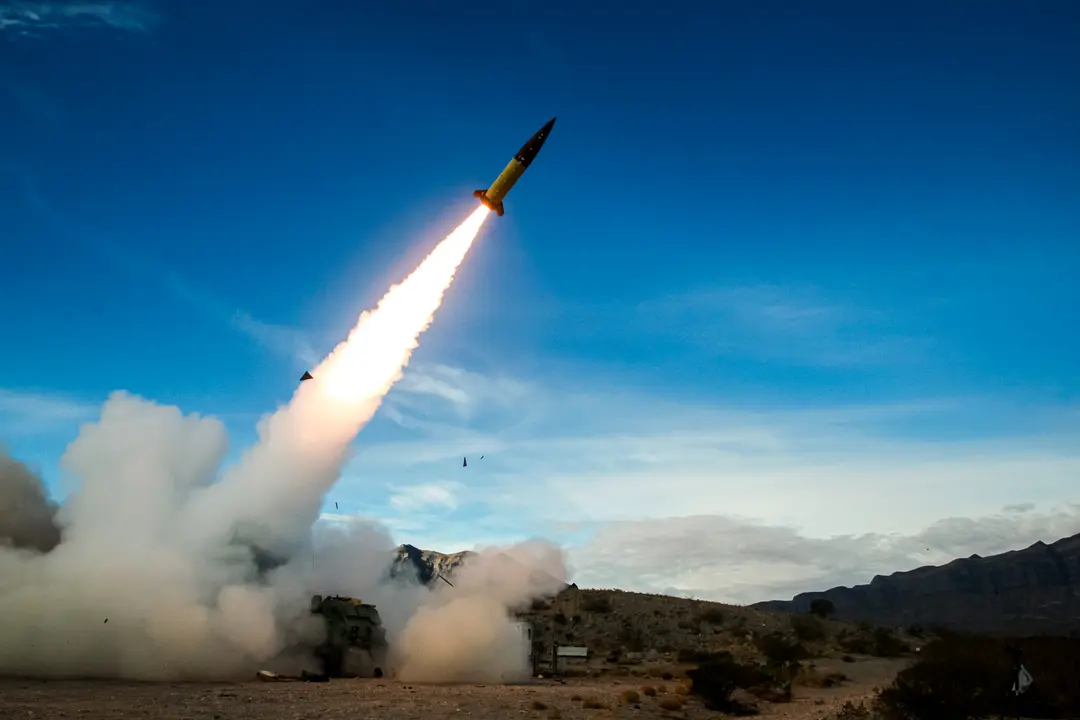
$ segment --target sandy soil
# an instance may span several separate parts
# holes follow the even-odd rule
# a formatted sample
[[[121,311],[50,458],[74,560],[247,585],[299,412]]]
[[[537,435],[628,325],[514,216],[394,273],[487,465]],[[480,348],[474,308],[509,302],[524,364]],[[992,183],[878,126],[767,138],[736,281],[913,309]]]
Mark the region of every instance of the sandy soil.
[[[327,683],[269,683],[256,681],[227,684],[163,684],[86,681],[49,681],[0,679],[0,719],[108,718],[171,720],[245,720],[253,718],[272,720],[326,720],[372,718],[395,720],[438,718],[587,718],[717,718],[719,714],[705,710],[698,700],[675,694],[679,683],[622,678],[598,680],[537,681],[520,685],[412,685],[391,680],[337,680]],[[903,665],[903,661],[869,660],[856,663],[823,660],[816,663],[821,671],[840,670],[853,680],[831,689],[796,688],[796,700],[790,704],[763,705],[762,717],[812,720],[822,717],[845,701],[870,697],[874,687],[887,683]],[[683,707],[676,711],[663,710],[661,701],[683,700]],[[629,703],[620,696],[629,689],[641,694],[639,704]],[[646,684],[664,690],[653,698],[640,693]],[[582,707],[590,699],[607,707],[596,709]]]

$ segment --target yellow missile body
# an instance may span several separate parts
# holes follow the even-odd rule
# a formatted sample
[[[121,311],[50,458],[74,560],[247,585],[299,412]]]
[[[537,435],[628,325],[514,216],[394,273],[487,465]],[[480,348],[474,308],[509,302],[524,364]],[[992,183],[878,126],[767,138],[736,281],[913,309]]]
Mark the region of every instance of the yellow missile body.
[[[494,211],[500,216],[504,215],[503,199],[529,166],[546,140],[555,122],[554,117],[527,141],[490,186],[485,190],[476,190],[473,196],[480,199],[482,203]]]

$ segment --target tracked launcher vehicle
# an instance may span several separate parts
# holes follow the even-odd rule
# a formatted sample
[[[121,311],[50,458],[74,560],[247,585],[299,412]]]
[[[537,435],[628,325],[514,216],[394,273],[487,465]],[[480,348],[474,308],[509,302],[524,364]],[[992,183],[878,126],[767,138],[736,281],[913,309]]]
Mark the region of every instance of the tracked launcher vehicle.
[[[321,661],[324,675],[331,677],[383,677],[388,651],[385,632],[378,611],[374,605],[362,603],[359,599],[341,596],[326,597],[314,595],[311,601],[311,613],[325,618],[326,638],[315,650],[317,656]]]

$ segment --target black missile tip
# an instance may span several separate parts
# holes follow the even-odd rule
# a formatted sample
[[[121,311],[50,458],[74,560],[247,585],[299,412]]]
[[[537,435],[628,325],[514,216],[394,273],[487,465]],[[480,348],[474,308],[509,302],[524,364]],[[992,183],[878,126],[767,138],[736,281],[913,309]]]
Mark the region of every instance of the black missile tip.
[[[313,377],[309,372],[305,371],[300,379],[301,382],[313,379]]]

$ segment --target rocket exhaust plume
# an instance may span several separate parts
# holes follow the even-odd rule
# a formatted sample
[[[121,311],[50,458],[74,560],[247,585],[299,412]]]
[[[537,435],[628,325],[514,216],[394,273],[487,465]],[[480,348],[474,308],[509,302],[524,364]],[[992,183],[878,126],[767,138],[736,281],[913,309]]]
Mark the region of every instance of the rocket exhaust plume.
[[[422,333],[432,322],[433,316],[490,210],[481,205],[431,252],[412,274],[385,294],[375,310],[363,313],[346,340],[339,344],[312,372],[313,380],[299,385],[290,403],[259,424],[259,442],[245,453],[239,465],[227,472],[222,481],[204,494],[195,510],[200,521],[199,534],[207,535],[207,519],[212,518],[214,541],[236,532],[268,552],[287,556],[305,538],[312,523],[317,519],[323,496],[339,476],[350,443],[373,416],[388,391],[401,376]]]
[[[310,646],[320,640],[321,626],[308,615],[311,594],[333,592],[357,596],[382,607],[391,644],[431,594],[426,588],[394,588],[381,582],[394,546],[386,529],[356,522],[312,568],[313,529],[325,492],[337,481],[350,444],[403,371],[490,210],[482,205],[432,251],[413,273],[387,293],[298,388],[290,402],[259,422],[257,443],[224,473],[218,472],[228,447],[223,423],[118,391],[108,398],[98,421],[84,425],[61,459],[62,468],[80,483],[60,508],[50,505],[38,479],[0,452],[0,509],[20,508],[16,514],[0,511],[0,674],[61,677],[119,677],[148,680],[241,678],[303,646],[295,660],[311,667]],[[281,560],[272,571],[260,570],[256,549]],[[516,603],[521,592],[511,587],[499,594]],[[561,553],[546,562],[561,577]]]

